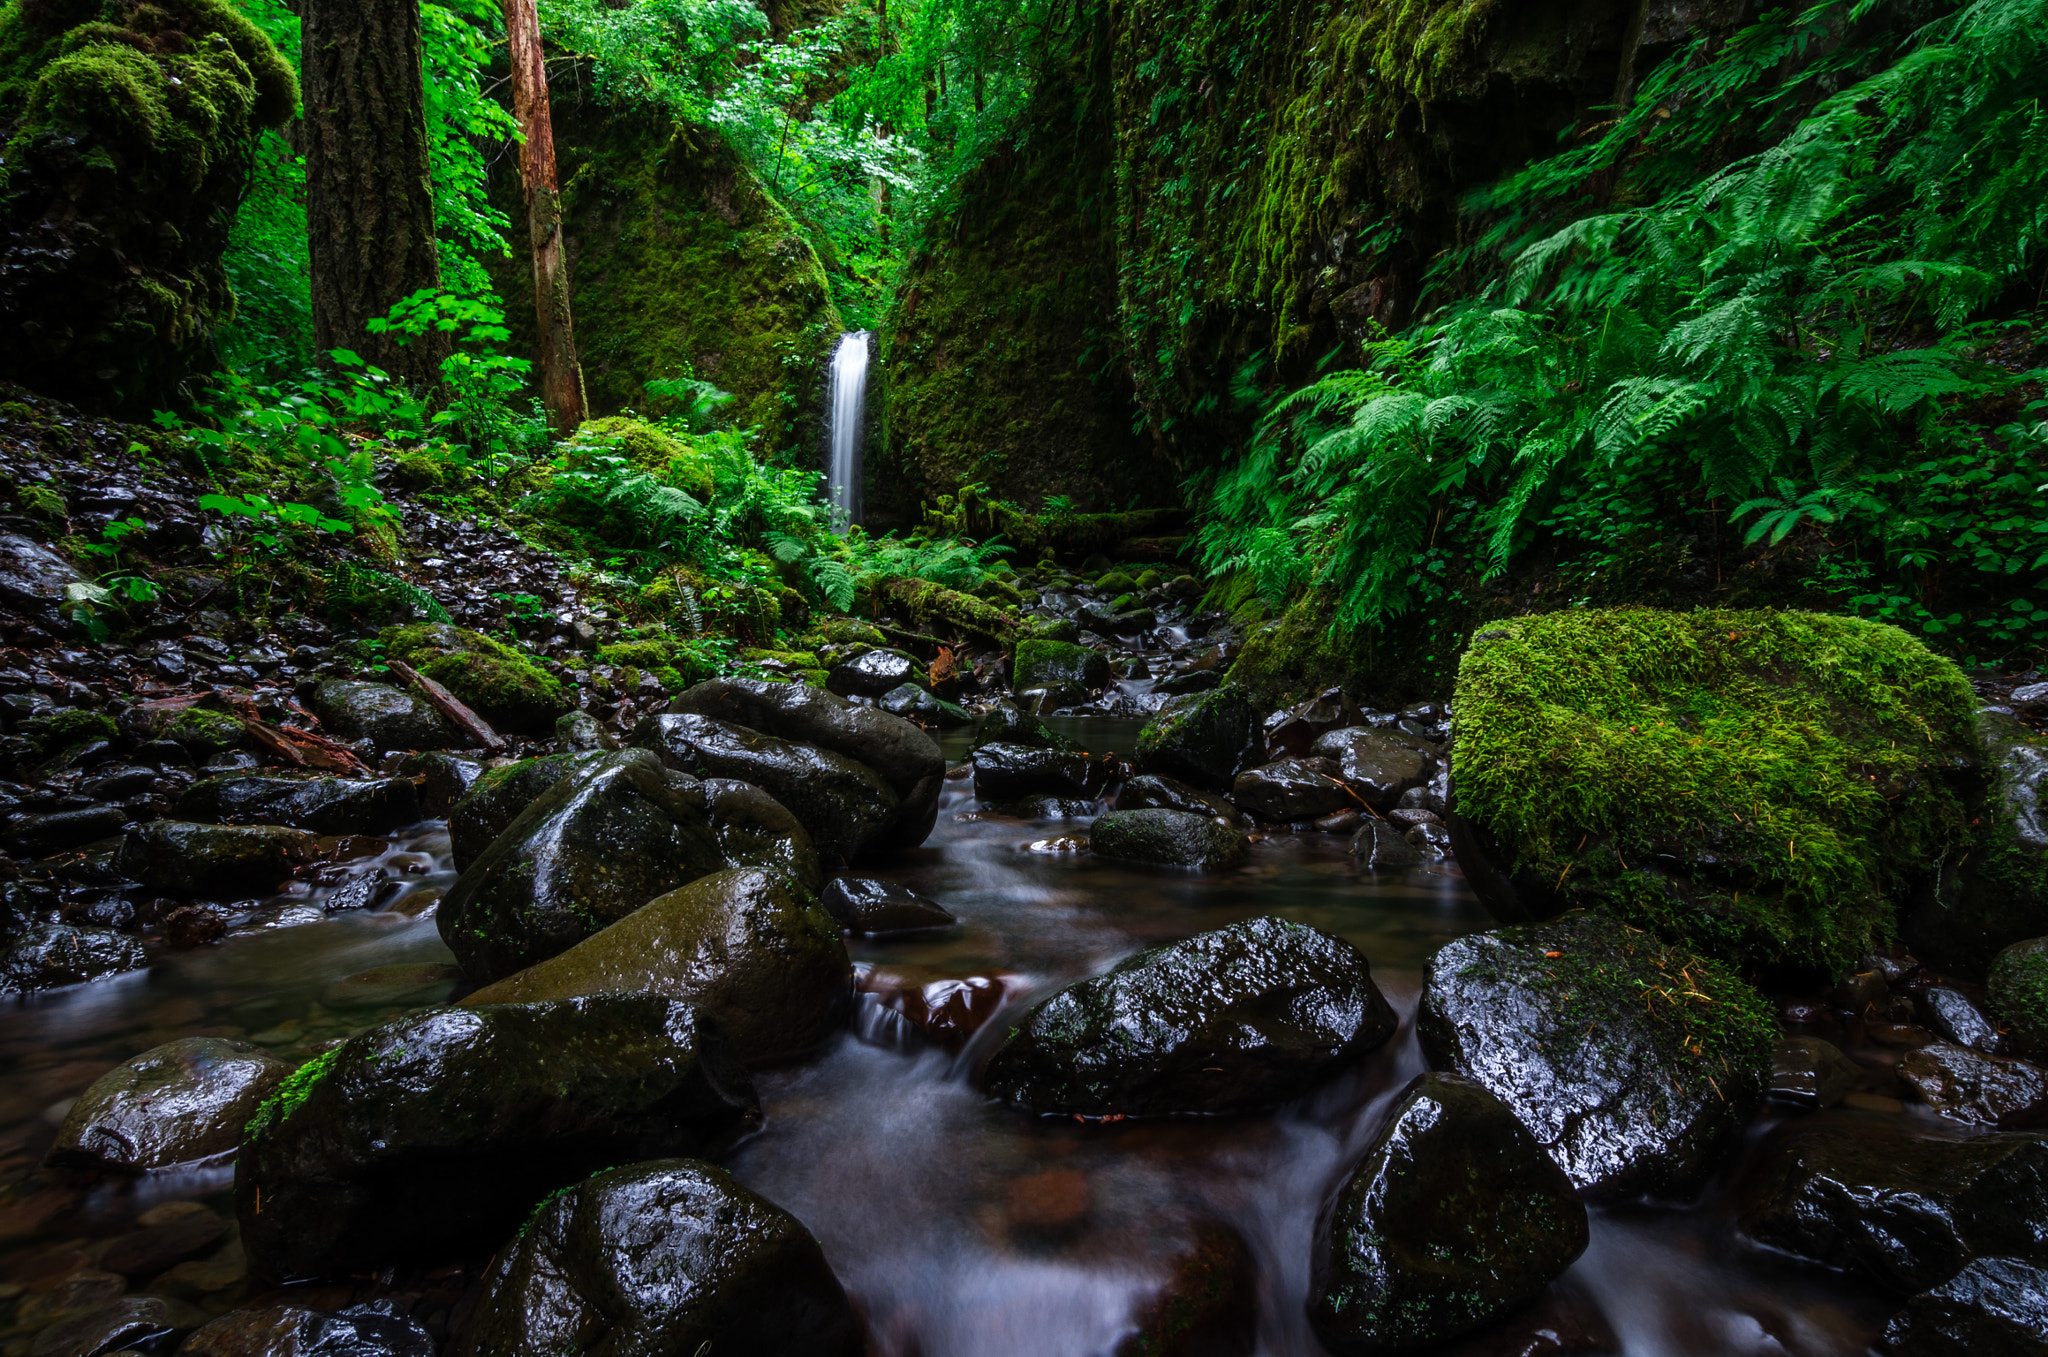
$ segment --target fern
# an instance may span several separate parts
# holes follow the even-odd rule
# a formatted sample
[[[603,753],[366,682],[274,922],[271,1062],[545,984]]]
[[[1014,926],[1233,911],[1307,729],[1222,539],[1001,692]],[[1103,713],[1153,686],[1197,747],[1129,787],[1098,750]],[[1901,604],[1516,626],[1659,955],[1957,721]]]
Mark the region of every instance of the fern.
[[[423,588],[394,575],[346,562],[339,562],[325,568],[320,572],[326,587],[329,602],[349,611],[359,611],[378,606],[390,609],[403,609],[419,620],[445,624],[453,620],[442,604]]]

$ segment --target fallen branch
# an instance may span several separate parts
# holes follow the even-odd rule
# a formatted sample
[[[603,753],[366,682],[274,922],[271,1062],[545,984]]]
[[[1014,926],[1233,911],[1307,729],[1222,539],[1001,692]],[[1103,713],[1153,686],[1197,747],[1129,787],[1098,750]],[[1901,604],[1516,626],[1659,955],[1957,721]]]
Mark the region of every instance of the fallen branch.
[[[482,718],[439,683],[421,674],[403,661],[392,659],[387,662],[391,670],[417,688],[430,704],[472,739],[478,746],[491,753],[505,753],[509,748],[508,743]]]

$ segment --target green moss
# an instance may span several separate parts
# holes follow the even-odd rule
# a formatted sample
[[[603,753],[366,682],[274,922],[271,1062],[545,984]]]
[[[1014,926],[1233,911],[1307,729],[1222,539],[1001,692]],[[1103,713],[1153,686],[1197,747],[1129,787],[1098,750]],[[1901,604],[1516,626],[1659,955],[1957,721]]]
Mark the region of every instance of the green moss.
[[[1989,969],[1986,985],[1987,998],[1995,1017],[2030,1037],[2048,1036],[2048,939],[2037,938],[2013,944],[2000,952]]]
[[[600,648],[596,655],[602,663],[650,673],[668,692],[678,692],[717,675],[719,667],[702,648],[675,637],[657,637],[646,639],[614,643]]]
[[[340,1059],[342,1048],[337,1046],[309,1060],[289,1075],[261,1105],[245,1125],[244,1138],[253,1138],[267,1134],[292,1115]]]
[[[1479,634],[1462,661],[1455,700],[1454,774],[1460,812],[1494,839],[1502,868],[1535,898],[1600,908],[1723,960],[1836,968],[1891,934],[1894,900],[1920,872],[1965,850],[1969,842],[1965,779],[1975,755],[1971,691],[1959,671],[1898,629],[1848,618],[1794,612],[1621,610],[1566,612],[1523,618]]]
[[[871,624],[854,618],[827,618],[818,622],[805,633],[804,639],[813,646],[861,644],[880,646],[887,644],[885,635]]]
[[[38,756],[53,754],[93,739],[115,739],[118,733],[114,720],[102,712],[79,709],[68,709],[32,717],[24,723],[23,732]]]
[[[659,426],[635,418],[616,416],[588,421],[580,427],[569,446],[573,466],[577,454],[600,448],[624,457],[637,470],[647,473],[662,483],[688,493],[701,502],[710,502],[715,490],[711,463],[687,442]]]
[[[18,493],[23,506],[28,512],[45,519],[60,522],[68,516],[68,506],[62,494],[50,485],[31,484],[22,487]]]
[[[1019,690],[1074,684],[1093,689],[1105,686],[1110,680],[1110,661],[1103,653],[1075,644],[1050,639],[1034,639],[1019,641],[1013,659],[1013,686]]]
[[[240,719],[227,713],[192,707],[176,713],[158,732],[159,737],[172,740],[200,754],[208,754],[241,747],[246,737],[246,731]]]
[[[1133,593],[1137,587],[1133,578],[1119,569],[1101,574],[1094,582],[1094,586],[1098,592],[1109,594],[1113,596]]]
[[[1145,591],[1149,591],[1162,585],[1165,581],[1160,571],[1155,569],[1148,569],[1139,574],[1135,582],[1138,589]]]
[[[379,635],[389,654],[412,665],[494,724],[529,733],[540,733],[571,706],[562,683],[513,647],[478,632],[449,625],[428,623],[389,627]]]

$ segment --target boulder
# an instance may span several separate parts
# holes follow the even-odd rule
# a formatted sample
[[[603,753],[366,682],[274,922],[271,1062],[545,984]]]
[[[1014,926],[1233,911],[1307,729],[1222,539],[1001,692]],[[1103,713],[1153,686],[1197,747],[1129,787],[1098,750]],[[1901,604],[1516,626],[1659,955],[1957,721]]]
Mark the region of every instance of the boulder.
[[[1324,1342],[1337,1351],[1403,1352],[1436,1347],[1532,1300],[1584,1250],[1590,1237],[1587,1213],[1570,1180],[1510,1110],[1482,1086],[1456,1074],[1424,1073],[1411,1082],[1395,1103],[1381,1132],[1342,1186],[1316,1234],[1309,1305],[1312,1324]]]
[[[25,1349],[27,1357],[98,1357],[102,1354],[162,1350],[179,1328],[170,1303],[155,1296],[127,1296],[83,1314],[75,1314],[41,1331]]]
[[[2048,738],[1993,707],[1976,713],[1975,728],[1991,784],[1973,818],[1978,821],[1975,848],[1960,869],[1924,882],[1902,922],[1904,938],[1922,960],[1982,972],[2003,948],[2041,933],[2043,918],[2041,902],[2048,893],[2048,764]]]
[[[42,813],[22,813],[6,817],[0,839],[8,851],[23,857],[41,857],[70,850],[119,833],[130,817],[119,806],[95,805],[71,810]]]
[[[1356,798],[1336,779],[1337,765],[1333,759],[1317,758],[1285,758],[1239,773],[1232,784],[1231,799],[1238,807],[1270,821],[1286,822],[1313,819],[1356,804]]]
[[[422,820],[418,790],[408,778],[398,777],[361,781],[332,778],[299,779],[261,776],[233,775],[204,779],[186,790],[176,804],[176,814],[183,820],[239,825],[282,825],[328,835],[353,834],[380,835]]]
[[[774,1354],[778,1357],[858,1357],[864,1351],[864,1331],[816,1241],[795,1218],[707,1164],[674,1158],[610,1169],[551,1198],[500,1255],[485,1279],[475,1310],[450,1349],[454,1357],[499,1357],[503,1354],[602,1351],[653,1357],[693,1357],[697,1354]]]
[[[976,732],[974,748],[989,744],[1007,744],[1039,749],[1052,749],[1067,752],[1077,752],[1072,741],[1053,732],[1041,718],[1005,700],[995,704],[981,715]]]
[[[1583,908],[1612,914],[1711,957],[1745,966],[1802,966],[1835,972],[1892,932],[1894,907],[1933,871],[1970,853],[1979,782],[1972,688],[1955,665],[1896,628],[1847,616],[1768,609],[1669,612],[1631,607],[1609,611],[1569,609],[1516,619],[1479,633],[1459,664],[1453,835],[1461,868],[1498,918],[1514,923]]]
[[[30,923],[13,942],[0,962],[0,993],[26,993],[88,982],[109,975],[140,969],[149,963],[144,946],[136,939],[106,928],[37,921]]]
[[[230,1153],[238,1146],[244,1125],[293,1067],[288,1063],[251,1044],[215,1037],[185,1037],[154,1048],[115,1067],[95,1081],[71,1107],[45,1159],[56,1167],[141,1173]]]
[[[1268,759],[1308,756],[1317,739],[1333,730],[1363,724],[1364,716],[1342,688],[1332,687],[1290,709],[1271,713],[1262,724]]]
[[[1107,860],[1217,872],[1241,865],[1250,850],[1246,834],[1221,824],[1212,816],[1181,810],[1151,808],[1113,811],[1096,819],[1089,829],[1090,851]]]
[[[456,804],[465,798],[484,773],[484,766],[475,760],[440,751],[408,755],[397,767],[398,774],[415,782],[422,813],[438,818],[448,816]],[[475,847],[477,851],[488,844],[492,834]]]
[[[1514,927],[1457,939],[1432,957],[1416,1020],[1417,1035],[1432,1066],[1470,1076],[1512,1108],[1578,1187],[1616,1194],[1686,1194],[1703,1181],[1736,1143],[1765,1091],[1775,1025],[1767,1001],[1726,969],[1611,919],[1577,914],[1549,924]]]
[[[1774,1132],[1757,1154],[1735,1194],[1742,1229],[1757,1242],[1834,1267],[1860,1269],[1892,1291],[1910,1295],[1943,1284],[1978,1257],[2012,1257],[2048,1264],[2048,1136],[2027,1132],[1994,1132],[1966,1140],[1924,1133],[1904,1119],[1831,1114],[1793,1120]]]
[[[1141,775],[1123,782],[1114,804],[1119,811],[1155,808],[1187,811],[1208,815],[1230,828],[1242,830],[1248,827],[1248,821],[1229,801],[1219,794],[1200,790],[1173,778],[1156,775]]]
[[[1901,1357],[2048,1357],[2048,1269],[2015,1258],[1980,1258],[1947,1281],[1915,1297],[1887,1325],[1881,1337],[1886,1351]]]
[[[463,743],[465,737],[421,697],[389,685],[347,680],[325,680],[315,688],[311,703],[322,724],[332,733],[346,740],[369,740],[380,750],[417,750],[442,748]]]
[[[415,666],[423,676],[439,684],[491,724],[535,736],[548,731],[570,705],[562,683],[517,648],[473,630],[443,624],[423,623],[388,628],[380,634],[391,655]]]
[[[180,1357],[435,1357],[435,1340],[395,1302],[383,1299],[348,1307],[330,1315],[288,1305],[230,1312],[199,1328],[178,1350]]]
[[[1101,790],[1106,773],[1102,766],[1083,753],[992,743],[979,746],[973,753],[975,794],[982,802],[996,802],[1037,795],[1093,799]]]
[[[1816,1111],[1837,1105],[1862,1082],[1862,1069],[1832,1044],[1814,1037],[1792,1037],[1779,1040],[1773,1048],[1771,1074],[1767,1094],[1770,1101],[1805,1111]]]
[[[645,718],[633,732],[630,744],[655,752],[670,768],[700,776],[740,779],[760,787],[797,816],[826,862],[846,863],[886,838],[901,806],[896,794],[879,773],[854,759],[708,717],[688,714],[659,714]]]
[[[1387,1041],[1398,1023],[1371,977],[1368,961],[1353,945],[1320,930],[1267,916],[1246,921],[1136,954],[1103,975],[1069,985],[1035,1007],[991,1057],[984,1072],[988,1092],[1018,1107],[1042,1114],[1154,1116],[1248,1112],[1295,1099],[1331,1070]]]
[[[616,750],[620,745],[615,736],[589,712],[573,710],[560,715],[555,724],[555,736],[560,747],[567,752],[598,752]]]
[[[479,772],[448,813],[451,846],[457,871],[465,871],[528,806],[572,772],[583,767],[597,755],[581,751],[518,761]]]
[[[1907,1051],[1900,1060],[1899,1077],[1933,1110],[1950,1119],[1974,1125],[2012,1127],[2038,1124],[2048,1119],[2048,1072],[2023,1061],[1997,1058],[1960,1045],[1940,1042]]]
[[[1227,685],[1214,690],[1180,698],[1166,704],[1139,732],[1135,760],[1144,772],[1173,777],[1203,788],[1228,790],[1236,774],[1262,739],[1258,715],[1249,696],[1236,686]]]
[[[1950,985],[1929,985],[1915,990],[1914,997],[1921,1021],[1930,1030],[1949,1041],[1988,1054],[1997,1052],[2001,1044],[2000,1034],[1996,1026],[1969,995]]]
[[[60,635],[71,628],[61,613],[68,601],[67,588],[88,582],[71,564],[44,546],[17,532],[0,531],[0,603]]]
[[[733,779],[711,778],[698,783],[685,794],[688,800],[703,812],[725,866],[762,868],[782,872],[807,891],[817,892],[824,880],[818,854],[805,828],[787,808],[759,787]]]
[[[807,1056],[842,1026],[851,1000],[851,964],[837,924],[814,899],[782,873],[740,868],[713,874],[660,898],[566,952],[470,995],[466,1004],[522,1002],[620,990],[643,991],[693,1002],[717,1017],[740,1060],[754,1067]]]
[[[1334,774],[1375,810],[1392,810],[1406,791],[1424,784],[1435,767],[1435,758],[1416,747],[1417,741],[1388,730],[1355,728],[1329,731],[1312,742],[1311,754],[1334,764]]]
[[[1988,972],[1986,983],[1987,1002],[1995,1015],[2025,1037],[2037,1040],[2048,1035],[2048,938],[2036,937],[2011,944],[1999,952]]]
[[[866,936],[912,932],[950,927],[958,922],[955,916],[939,904],[894,882],[872,878],[840,876],[826,883],[820,899],[823,906],[847,933]]]
[[[1423,860],[1423,854],[1401,829],[1387,820],[1372,815],[1362,820],[1351,839],[1348,850],[1361,869],[1398,870],[1419,866]]]
[[[268,893],[276,888],[297,868],[317,856],[317,835],[277,825],[221,825],[159,819],[131,828],[119,853],[119,871],[157,891],[219,899]]]
[[[275,1281],[377,1270],[390,1264],[496,1247],[547,1193],[613,1163],[719,1148],[759,1123],[758,1099],[716,1021],[700,1009],[652,993],[614,993],[554,1001],[435,1010],[364,1032],[299,1069],[247,1125],[234,1182],[243,1243],[253,1273]]]
[[[897,651],[876,649],[835,666],[827,673],[826,690],[838,696],[876,698],[896,687],[912,680],[919,672],[919,666],[910,656]]]
[[[1098,693],[1112,681],[1109,657],[1102,652],[1079,645],[1051,639],[1033,639],[1019,641],[1014,655],[1012,669],[1012,687],[1014,691],[1072,686]]]
[[[672,773],[650,752],[637,749],[599,755],[537,799],[465,870],[439,904],[436,920],[441,936],[471,979],[485,984],[562,952],[662,895],[724,866],[717,842],[704,816],[701,790],[695,781]]]

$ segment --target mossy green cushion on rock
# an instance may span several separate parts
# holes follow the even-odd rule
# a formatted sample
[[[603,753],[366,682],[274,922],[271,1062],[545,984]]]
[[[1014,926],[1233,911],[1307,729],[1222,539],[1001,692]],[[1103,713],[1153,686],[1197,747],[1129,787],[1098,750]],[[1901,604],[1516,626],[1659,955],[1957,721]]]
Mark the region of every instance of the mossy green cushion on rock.
[[[1108,657],[1103,653],[1080,645],[1052,639],[1021,640],[1016,647],[1013,669],[1013,688],[1019,692],[1068,684],[1098,691],[1110,682],[1111,672]]]
[[[1839,967],[1891,932],[1896,897],[1968,848],[1977,765],[1972,692],[1959,670],[1895,627],[1802,611],[1565,611],[1515,620],[1478,633],[1459,666],[1453,768],[1461,864],[1503,917],[1547,916],[1574,905],[1601,909],[1723,960]]]
[[[477,632],[440,623],[388,628],[381,636],[390,654],[415,666],[422,674],[440,684],[489,721],[523,733],[543,733],[570,705],[562,684],[513,647]]]

